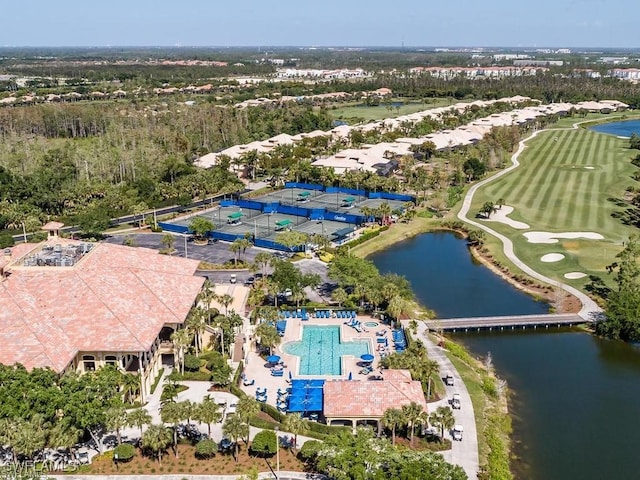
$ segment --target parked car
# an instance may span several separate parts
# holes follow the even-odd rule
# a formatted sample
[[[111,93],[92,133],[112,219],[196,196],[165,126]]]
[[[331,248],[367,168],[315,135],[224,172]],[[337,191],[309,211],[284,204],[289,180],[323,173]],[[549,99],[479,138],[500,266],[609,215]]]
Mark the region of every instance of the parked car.
[[[237,409],[237,403],[232,403],[227,406],[226,411],[225,410],[226,415],[232,415],[236,413]]]
[[[245,285],[250,286],[254,284],[255,280],[255,278],[254,277],[250,277],[245,280]]]
[[[459,393],[454,393],[452,398],[450,402],[451,404],[451,408],[454,409],[460,409],[461,407],[461,398]]]
[[[231,274],[230,279],[230,283],[234,284],[237,283],[237,275],[235,274]]]

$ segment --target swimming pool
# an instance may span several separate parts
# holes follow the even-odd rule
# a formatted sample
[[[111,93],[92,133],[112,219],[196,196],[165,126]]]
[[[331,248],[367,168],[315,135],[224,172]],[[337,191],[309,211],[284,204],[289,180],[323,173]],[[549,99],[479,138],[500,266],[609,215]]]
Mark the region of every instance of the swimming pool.
[[[342,375],[342,356],[349,355],[357,357],[370,352],[369,341],[361,340],[342,342],[340,336],[340,326],[303,326],[302,340],[288,343],[283,346],[284,353],[298,356],[300,359],[298,375]]]

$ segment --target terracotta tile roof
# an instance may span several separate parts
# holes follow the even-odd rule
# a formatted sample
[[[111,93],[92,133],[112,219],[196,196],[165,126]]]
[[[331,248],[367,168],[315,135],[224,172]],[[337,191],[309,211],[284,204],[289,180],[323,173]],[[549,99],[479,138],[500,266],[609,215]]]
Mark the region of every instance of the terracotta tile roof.
[[[424,410],[427,411],[427,406],[420,382],[403,380],[388,380],[388,375],[385,375],[385,380],[359,381],[338,380],[325,382],[324,389],[324,415],[329,418],[343,418],[362,417],[379,418],[383,416],[385,411],[390,408],[400,408],[404,405],[413,402],[423,406]]]
[[[79,351],[148,351],[165,323],[183,323],[205,279],[194,275],[199,261],[159,255],[157,251],[107,244],[99,244],[73,267],[26,267],[13,264],[12,273],[0,286],[0,364],[22,363],[27,368],[47,366],[61,372]],[[12,255],[12,261],[27,253],[26,247],[22,246]]]
[[[64,223],[52,221],[50,221],[41,227],[41,229],[46,231],[53,230],[58,230],[64,227]]]

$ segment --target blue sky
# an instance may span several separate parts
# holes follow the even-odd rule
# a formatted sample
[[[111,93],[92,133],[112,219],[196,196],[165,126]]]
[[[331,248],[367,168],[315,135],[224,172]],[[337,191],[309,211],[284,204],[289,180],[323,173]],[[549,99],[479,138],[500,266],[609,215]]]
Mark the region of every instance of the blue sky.
[[[295,45],[318,46],[344,45],[357,46],[478,46],[640,47],[640,30],[635,25],[640,17],[640,1],[635,0],[353,0],[114,0],[103,2],[88,0],[25,0],[10,9],[4,7],[0,31],[0,46],[99,46],[112,45],[141,46],[238,46]]]

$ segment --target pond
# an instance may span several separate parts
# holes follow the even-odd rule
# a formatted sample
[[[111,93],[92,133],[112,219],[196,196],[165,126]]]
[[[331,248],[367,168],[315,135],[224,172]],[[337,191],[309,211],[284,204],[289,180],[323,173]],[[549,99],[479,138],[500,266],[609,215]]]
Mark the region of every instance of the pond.
[[[536,301],[510,284],[473,259],[464,241],[451,232],[435,232],[408,239],[370,257],[381,272],[394,272],[405,276],[411,283],[418,300],[429,308],[435,311],[439,318],[450,318],[526,314],[548,313],[548,304]]]
[[[516,476],[522,480],[563,480],[567,479],[598,480],[605,478],[636,478],[640,467],[640,457],[636,452],[640,437],[640,348],[618,342],[601,340],[581,331],[565,329],[514,332],[457,334],[452,337],[463,343],[477,356],[485,356],[490,352],[498,374],[506,379],[513,395],[510,407],[514,419],[513,452],[518,460],[514,465]],[[444,318],[495,315],[540,313],[546,311],[546,305],[536,302],[472,260],[464,241],[449,233],[428,233],[395,245],[371,258],[382,272],[393,272],[408,277],[420,301]]]
[[[602,133],[613,135],[620,137],[625,137],[629,138],[633,133],[640,134],[640,120],[627,120],[629,121],[616,122],[600,124],[589,127],[591,130]]]

